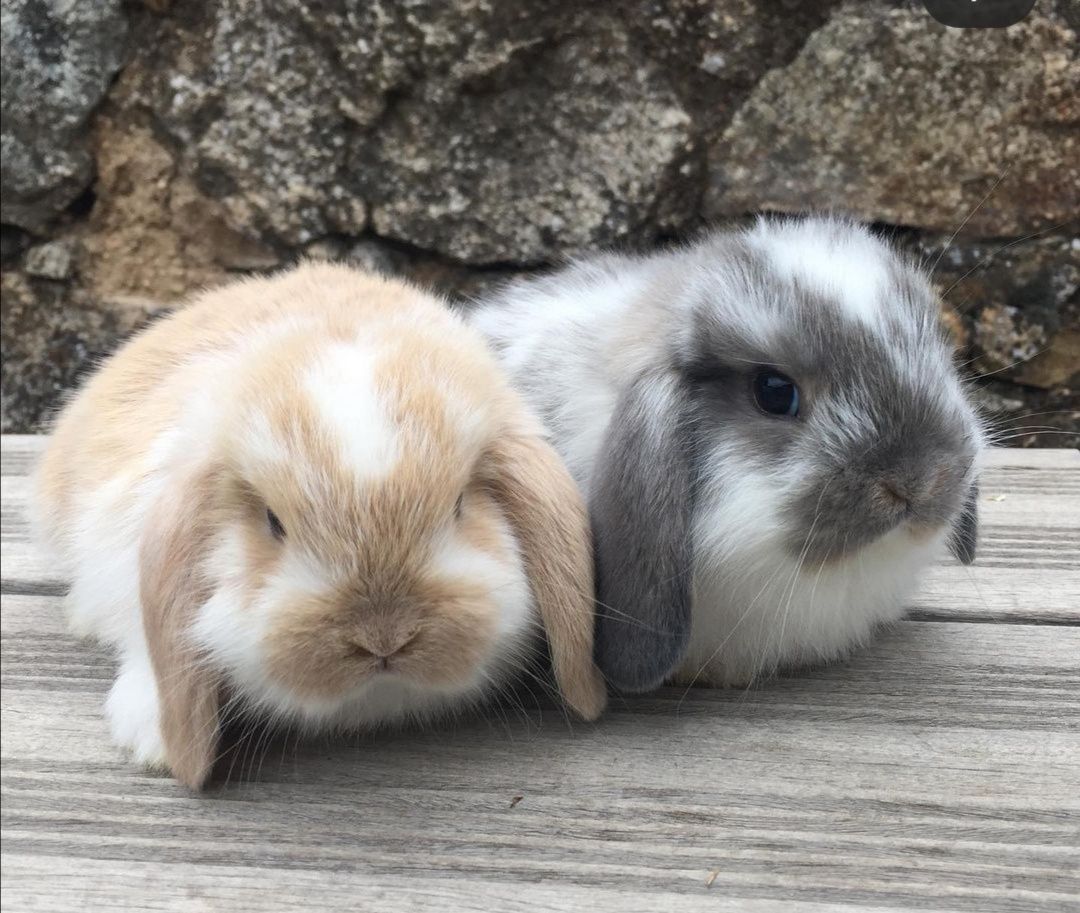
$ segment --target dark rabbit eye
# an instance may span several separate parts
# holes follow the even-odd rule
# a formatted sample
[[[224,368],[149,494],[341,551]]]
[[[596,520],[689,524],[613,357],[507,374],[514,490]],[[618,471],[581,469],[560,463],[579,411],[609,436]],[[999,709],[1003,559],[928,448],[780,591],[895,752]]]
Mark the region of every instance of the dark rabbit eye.
[[[799,389],[793,380],[776,371],[768,369],[758,372],[753,379],[753,394],[756,403],[761,410],[771,415],[791,417],[797,416],[800,404]]]
[[[284,539],[286,535],[285,529],[281,521],[273,511],[267,508],[266,515],[269,528],[271,533],[276,539],[280,541]]]

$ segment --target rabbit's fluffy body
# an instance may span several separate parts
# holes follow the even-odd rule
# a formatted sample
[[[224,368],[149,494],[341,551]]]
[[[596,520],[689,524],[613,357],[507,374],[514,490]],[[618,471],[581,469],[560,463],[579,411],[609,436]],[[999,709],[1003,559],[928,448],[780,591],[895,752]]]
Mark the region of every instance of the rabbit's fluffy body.
[[[832,659],[867,638],[876,625],[898,618],[921,570],[951,537],[967,560],[974,547],[974,487],[984,435],[959,379],[938,321],[936,299],[922,273],[863,228],[841,219],[761,220],[750,230],[712,233],[695,244],[645,257],[606,255],[506,287],[478,305],[472,317],[548,430],[590,505],[598,562],[598,662],[610,681],[640,691],[668,679],[739,685],[775,669]],[[804,407],[796,419],[766,415],[752,402],[751,383],[761,369],[778,369],[798,384]],[[909,501],[908,510],[894,510],[893,490]]]
[[[106,706],[114,738],[143,762],[167,766],[196,788],[209,774],[223,717],[240,710],[307,728],[366,726],[426,716],[474,702],[522,668],[546,628],[558,681],[569,704],[591,719],[603,705],[603,686],[591,661],[591,575],[587,520],[572,482],[476,334],[435,299],[411,287],[336,266],[311,264],[270,279],[247,280],[205,294],[133,339],[97,373],[61,414],[37,478],[38,525],[73,583],[67,600],[73,629],[116,647],[121,665]]]

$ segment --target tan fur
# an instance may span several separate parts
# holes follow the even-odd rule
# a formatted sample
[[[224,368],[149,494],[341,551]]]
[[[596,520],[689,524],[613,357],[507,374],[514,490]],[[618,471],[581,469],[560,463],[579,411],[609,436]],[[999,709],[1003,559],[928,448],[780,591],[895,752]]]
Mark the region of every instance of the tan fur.
[[[215,493],[215,474],[212,470],[163,496],[152,514],[142,542],[140,588],[144,625],[160,696],[161,730],[173,776],[193,789],[201,789],[210,773],[217,751],[219,728],[220,681],[188,638],[188,628],[200,603],[209,596],[208,582],[201,578],[200,567],[211,532],[212,514],[210,503]]]
[[[573,494],[577,487],[552,447],[533,434],[512,434],[501,437],[492,445],[493,484],[510,516],[522,546],[550,648],[554,671],[565,701],[584,719],[596,719],[606,704],[606,690],[600,672],[590,661],[593,641],[593,620],[591,612],[582,607],[593,602],[593,569],[587,519],[584,507]]]
[[[217,745],[218,671],[207,669],[186,635],[209,591],[202,565],[226,527],[239,532],[243,555],[241,592],[256,594],[279,568],[283,546],[267,531],[267,506],[282,520],[290,544],[332,562],[337,582],[329,592],[299,594],[278,608],[264,642],[268,676],[281,687],[310,699],[337,699],[378,667],[377,655],[404,644],[387,662],[416,682],[436,688],[465,681],[494,641],[497,619],[482,586],[435,571],[427,544],[441,525],[455,522],[464,539],[502,563],[509,561],[500,531],[507,519],[513,528],[551,649],[556,679],[568,704],[589,720],[601,713],[606,693],[592,659],[592,568],[587,519],[577,490],[477,336],[435,299],[401,283],[328,264],[308,264],[273,278],[247,280],[199,295],[192,304],[147,329],[107,362],[61,415],[38,475],[38,498],[46,533],[64,555],[78,526],[86,497],[109,480],[131,483],[166,471],[168,489],[144,529],[140,588],[145,629],[161,694],[161,727],[171,768],[178,777],[196,788],[205,780]],[[353,343],[360,338],[377,351],[376,382],[398,431],[399,459],[378,483],[361,482],[317,414],[304,385],[305,372],[333,340]],[[154,455],[164,433],[179,426],[192,402],[211,390],[217,417],[192,439],[193,464],[161,469]],[[260,463],[245,455],[242,429],[258,414],[290,457],[284,464]],[[453,521],[455,504],[464,491],[462,518]]]

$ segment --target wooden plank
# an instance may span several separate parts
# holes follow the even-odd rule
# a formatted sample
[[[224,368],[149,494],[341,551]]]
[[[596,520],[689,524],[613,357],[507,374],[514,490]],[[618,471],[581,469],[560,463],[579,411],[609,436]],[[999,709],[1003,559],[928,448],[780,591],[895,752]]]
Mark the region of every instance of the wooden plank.
[[[741,691],[667,689],[645,698],[618,701],[600,724],[571,726],[544,701],[521,695],[485,718],[420,732],[370,734],[346,740],[270,740],[259,750],[245,742],[222,767],[230,781],[205,797],[193,797],[164,777],[136,770],[110,746],[100,707],[113,673],[108,654],[66,635],[58,597],[63,584],[27,540],[26,477],[42,441],[4,437],[0,694],[4,910],[356,909],[657,910],[717,909],[806,913],[838,909],[1037,910],[1066,908],[1080,897],[1080,660],[1076,502],[1080,455],[1068,450],[996,452],[984,482],[984,541],[979,565],[934,567],[914,606],[915,617],[939,623],[902,623],[847,662]],[[955,618],[1014,624],[956,624]]]
[[[0,440],[0,476],[24,476],[29,474],[44,448],[47,437],[43,435],[1,435]]]
[[[343,740],[276,741],[265,752],[236,754],[230,783],[198,799],[166,778],[134,769],[110,746],[100,709],[112,668],[104,653],[65,636],[56,598],[7,596],[3,598],[2,695],[4,893],[51,910],[166,904],[158,888],[187,885],[183,899],[231,899],[230,910],[277,906],[277,896],[249,892],[263,871],[274,871],[265,889],[281,887],[300,910],[354,909],[359,900],[346,886],[383,898],[372,909],[456,908],[459,896],[472,896],[477,909],[497,907],[508,892],[524,905],[535,887],[539,908],[616,910],[693,908],[702,901],[825,904],[912,909],[997,910],[1063,909],[1080,891],[1080,627],[904,623],[848,662],[746,691],[667,689],[647,698],[617,701],[600,724],[568,726],[556,711],[536,709],[419,732],[387,733]]]
[[[703,882],[679,892],[657,891],[644,896],[619,887],[599,888],[562,883],[550,884],[538,878],[527,882],[486,880],[481,891],[475,883],[449,875],[421,879],[349,869],[311,871],[265,867],[214,866],[209,878],[204,867],[188,864],[131,861],[121,869],[111,867],[105,872],[96,860],[64,859],[62,877],[58,878],[54,859],[13,853],[5,859],[2,884],[6,908],[51,913],[55,910],[118,910],[169,913],[199,909],[238,911],[250,910],[252,897],[271,897],[274,910],[361,910],[367,913],[450,911],[461,913],[559,913],[583,910],[660,913],[682,913],[707,900],[709,910],[719,913],[837,913],[836,905],[783,900],[758,900],[726,896]],[[859,907],[869,913],[898,913],[901,908],[876,906]],[[48,900],[33,888],[45,881],[54,887]]]
[[[1080,624],[1080,554],[1070,566],[1013,568],[1007,565],[959,567],[953,565],[932,567],[926,573],[918,591],[911,601],[908,617],[914,620],[959,620],[989,622],[1018,622],[1044,624]]]

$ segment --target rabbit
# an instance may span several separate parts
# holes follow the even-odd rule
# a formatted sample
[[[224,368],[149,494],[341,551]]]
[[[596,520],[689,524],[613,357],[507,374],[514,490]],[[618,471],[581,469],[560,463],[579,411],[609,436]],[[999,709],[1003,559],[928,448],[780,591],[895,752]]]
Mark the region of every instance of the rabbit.
[[[474,302],[469,321],[487,337],[518,388],[541,418],[590,506],[598,590],[596,658],[608,681],[627,692],[648,691],[663,683],[741,686],[774,672],[832,660],[867,640],[877,626],[899,618],[918,576],[946,543],[965,564],[974,560],[977,535],[977,479],[986,433],[959,377],[938,317],[938,300],[921,269],[857,223],[834,216],[761,217],[748,227],[714,231],[683,247],[641,256],[609,254],[571,264],[543,277],[517,280]]]
[[[169,769],[180,782],[200,790],[210,775],[226,719],[239,712],[309,730],[358,728],[432,717],[477,702],[514,677],[545,633],[557,684],[565,703],[587,721],[601,714],[606,689],[593,660],[593,563],[587,511],[572,479],[480,337],[440,300],[413,287],[339,265],[308,263],[275,276],[247,279],[207,292],[138,335],[112,356],[62,410],[35,477],[38,527],[72,581],[67,606],[72,628],[116,648],[120,666],[105,706],[113,738],[143,764]]]

